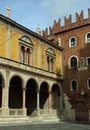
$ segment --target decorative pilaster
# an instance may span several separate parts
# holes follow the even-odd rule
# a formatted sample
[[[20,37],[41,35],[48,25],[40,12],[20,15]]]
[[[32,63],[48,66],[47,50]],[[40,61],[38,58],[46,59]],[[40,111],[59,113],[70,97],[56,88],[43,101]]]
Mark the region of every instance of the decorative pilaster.
[[[7,32],[7,51],[6,52],[7,58],[10,58],[10,46],[11,34],[11,29],[8,25]]]
[[[60,55],[61,67],[61,75],[63,75],[63,66],[62,61],[63,53],[62,51]]]
[[[41,68],[41,44],[39,42],[38,49],[38,67]]]

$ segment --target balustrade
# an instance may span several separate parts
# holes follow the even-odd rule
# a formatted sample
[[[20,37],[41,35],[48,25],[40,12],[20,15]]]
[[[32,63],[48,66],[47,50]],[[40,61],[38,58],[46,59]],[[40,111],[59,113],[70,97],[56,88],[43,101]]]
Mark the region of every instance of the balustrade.
[[[23,109],[10,109],[9,111],[9,115],[12,116],[23,116],[23,112],[24,113]]]

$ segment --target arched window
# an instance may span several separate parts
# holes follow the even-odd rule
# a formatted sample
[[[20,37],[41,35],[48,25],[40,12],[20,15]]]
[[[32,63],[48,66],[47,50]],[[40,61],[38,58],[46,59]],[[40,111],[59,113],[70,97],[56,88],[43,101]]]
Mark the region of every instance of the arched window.
[[[72,68],[76,69],[78,64],[77,61],[77,59],[74,55],[72,58],[71,56],[70,63],[70,68]]]
[[[32,54],[33,46],[32,42],[30,38],[26,36],[24,36],[19,39],[20,45],[21,47],[19,48],[21,48],[20,53],[20,61],[25,64],[30,65],[32,65]]]
[[[87,33],[86,36],[86,43],[90,43],[90,33]]]
[[[56,56],[54,50],[52,48],[48,48],[46,51],[47,63],[47,70],[51,72],[55,72],[55,58]]]
[[[78,86],[77,79],[76,81],[75,79],[71,81],[71,90],[73,91],[78,90]]]
[[[90,77],[87,81],[87,86],[89,90],[90,88]]]
[[[69,39],[69,47],[73,47],[76,46],[77,42],[76,44],[76,39],[77,38],[73,37]]]

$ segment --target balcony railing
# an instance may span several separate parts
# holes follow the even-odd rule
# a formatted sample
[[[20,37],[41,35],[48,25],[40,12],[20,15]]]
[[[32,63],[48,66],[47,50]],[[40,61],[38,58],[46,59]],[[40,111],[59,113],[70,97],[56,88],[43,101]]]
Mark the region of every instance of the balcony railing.
[[[39,112],[40,116],[45,116],[50,117],[48,116],[55,117],[56,117],[58,113],[57,110],[50,109],[52,110],[46,109],[40,109]]]

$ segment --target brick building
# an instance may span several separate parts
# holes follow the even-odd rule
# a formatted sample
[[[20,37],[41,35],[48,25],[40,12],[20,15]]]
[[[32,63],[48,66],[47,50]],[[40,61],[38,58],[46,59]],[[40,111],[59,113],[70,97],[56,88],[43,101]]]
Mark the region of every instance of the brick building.
[[[61,26],[61,19],[60,19],[57,21],[54,20],[54,24],[53,27],[46,28],[44,31],[42,31],[43,36],[51,41],[54,41],[55,44],[64,48],[63,55],[63,69],[64,79],[63,86],[65,94],[65,103],[66,107],[69,103],[69,106],[66,111],[67,112],[66,115],[69,120],[86,121],[90,121],[90,9],[88,9],[88,17],[84,19],[84,15],[82,10],[80,14],[76,13],[76,21],[74,22],[72,22],[72,17],[70,14],[69,18],[64,17],[64,26]]]
[[[62,47],[56,45],[52,42],[46,39],[40,35],[30,30],[10,19],[9,8],[7,8],[8,10],[8,17],[6,17],[0,14],[0,122],[14,122],[27,121],[46,120],[59,120],[60,118],[60,112],[62,109],[63,104],[62,102],[63,98],[62,83],[63,78],[62,73],[62,51],[63,51]]]

